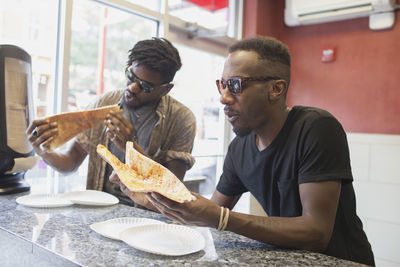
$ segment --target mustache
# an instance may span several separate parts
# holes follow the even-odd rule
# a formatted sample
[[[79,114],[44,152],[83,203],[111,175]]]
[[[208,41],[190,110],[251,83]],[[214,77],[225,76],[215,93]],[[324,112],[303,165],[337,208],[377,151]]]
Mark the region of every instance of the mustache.
[[[126,92],[127,92],[132,95],[135,95],[134,91],[133,93],[129,88],[127,88],[123,91]]]
[[[126,96],[127,93],[130,97],[136,97],[136,93],[132,92],[130,89],[126,88],[124,91],[123,96],[124,99]]]
[[[125,93],[127,93],[131,95],[132,97],[136,97],[136,94],[132,92],[129,89],[125,89],[121,99],[119,105],[123,107],[121,108],[131,109],[131,107],[127,104],[126,97]]]
[[[224,113],[229,116],[238,115],[241,113],[237,111],[232,109],[227,106],[225,106],[224,109]]]

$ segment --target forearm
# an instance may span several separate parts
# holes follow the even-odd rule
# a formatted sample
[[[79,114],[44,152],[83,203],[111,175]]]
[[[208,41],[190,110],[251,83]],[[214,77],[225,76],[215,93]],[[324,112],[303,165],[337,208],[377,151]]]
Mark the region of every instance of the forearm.
[[[75,171],[81,164],[86,157],[87,153],[78,143],[74,142],[69,149],[61,152],[52,151],[52,150],[47,151],[43,151],[39,154],[45,162],[57,171],[63,173],[69,173]]]
[[[48,151],[50,152],[45,152],[40,155],[45,162],[57,171],[63,173],[69,173],[74,171],[78,168],[80,164],[77,164],[70,156],[52,151]]]
[[[324,229],[314,222],[311,218],[306,216],[292,217],[265,217],[243,214],[230,211],[229,220],[226,230],[263,242],[283,247],[318,251],[326,249],[326,247],[330,239],[332,232],[330,229]]]

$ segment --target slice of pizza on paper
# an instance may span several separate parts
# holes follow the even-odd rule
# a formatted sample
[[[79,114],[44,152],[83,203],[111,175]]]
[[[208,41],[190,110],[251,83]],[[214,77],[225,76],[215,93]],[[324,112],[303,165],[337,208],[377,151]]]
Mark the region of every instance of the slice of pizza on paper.
[[[132,142],[127,142],[125,155],[127,164],[123,163],[116,157],[104,146],[100,144],[97,147],[97,152],[106,162],[110,164],[119,177],[120,181],[131,191],[136,192],[156,192],[170,199],[180,203],[187,201],[195,200],[196,198],[174,174],[162,165],[143,155],[134,149]]]
[[[102,107],[90,110],[63,113],[44,118],[51,123],[53,122],[57,122],[58,132],[54,137],[53,141],[50,144],[49,149],[52,150],[57,148],[65,143],[71,139],[78,134],[84,131],[92,128],[96,126],[105,120],[108,113],[112,110],[116,112],[120,112],[122,111],[117,104]]]

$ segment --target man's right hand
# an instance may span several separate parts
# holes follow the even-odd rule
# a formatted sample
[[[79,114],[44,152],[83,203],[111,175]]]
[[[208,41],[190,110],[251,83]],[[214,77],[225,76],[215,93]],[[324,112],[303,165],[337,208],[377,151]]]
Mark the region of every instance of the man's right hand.
[[[27,137],[28,135],[28,140],[32,145],[36,153],[40,156],[49,148],[50,144],[54,137],[58,133],[57,122],[50,123],[46,120],[34,120],[29,126],[26,131]]]
[[[115,184],[119,184],[120,186],[121,191],[126,195],[134,202],[139,205],[151,210],[156,211],[158,210],[151,204],[151,203],[148,199],[145,192],[134,192],[129,190],[120,180],[117,174],[113,171],[109,178],[110,182],[114,183]]]

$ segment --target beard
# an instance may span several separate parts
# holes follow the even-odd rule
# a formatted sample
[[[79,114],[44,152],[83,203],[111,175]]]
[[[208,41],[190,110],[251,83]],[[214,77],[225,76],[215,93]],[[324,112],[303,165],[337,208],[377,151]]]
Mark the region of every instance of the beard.
[[[127,103],[127,102],[125,94],[125,90],[122,96],[121,103],[121,104],[124,109],[130,110],[134,110],[137,108],[133,106]]]
[[[253,131],[249,128],[235,128],[234,126],[233,130],[236,135],[240,137],[244,137],[251,133]]]

